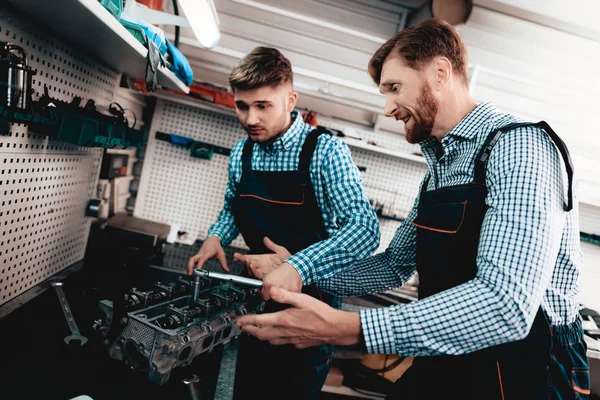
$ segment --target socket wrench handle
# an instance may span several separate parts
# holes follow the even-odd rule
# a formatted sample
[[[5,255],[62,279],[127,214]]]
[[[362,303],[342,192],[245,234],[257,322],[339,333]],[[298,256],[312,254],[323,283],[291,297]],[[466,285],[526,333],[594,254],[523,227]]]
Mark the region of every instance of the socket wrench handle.
[[[194,275],[196,276],[215,279],[219,280],[228,281],[232,283],[259,288],[263,287],[263,281],[261,280],[243,277],[235,275],[215,272],[211,272],[203,269],[195,268],[194,271]]]

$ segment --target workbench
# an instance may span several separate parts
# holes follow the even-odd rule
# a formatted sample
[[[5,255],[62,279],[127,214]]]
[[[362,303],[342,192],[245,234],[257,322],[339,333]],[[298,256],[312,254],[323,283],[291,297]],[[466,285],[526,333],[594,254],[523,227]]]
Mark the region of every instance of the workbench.
[[[109,357],[101,335],[91,327],[99,315],[98,302],[110,293],[129,287],[135,282],[167,281],[179,276],[170,265],[161,265],[161,259],[148,262],[162,268],[153,268],[149,266],[115,265],[108,265],[92,251],[85,259],[54,276],[51,280],[63,280],[64,291],[81,334],[89,339],[83,347],[66,345],[64,339],[70,332],[55,291],[48,280],[4,305],[0,311],[0,330],[4,347],[2,359],[5,367],[0,379],[0,398],[36,399],[40,398],[68,400],[80,395],[89,395],[93,400],[116,399],[150,399],[191,400],[190,392],[182,380],[196,373],[200,379],[198,386],[202,399],[214,399],[224,346],[218,347],[210,353],[202,354],[195,358],[191,365],[173,370],[170,381],[162,386],[151,384],[144,373],[130,370],[123,362]],[[167,253],[173,262],[173,257],[183,259],[190,253],[195,254],[202,243],[198,242],[191,246],[169,245]],[[233,249],[229,249],[228,256],[232,260]],[[234,370],[235,365],[228,365],[229,371]]]

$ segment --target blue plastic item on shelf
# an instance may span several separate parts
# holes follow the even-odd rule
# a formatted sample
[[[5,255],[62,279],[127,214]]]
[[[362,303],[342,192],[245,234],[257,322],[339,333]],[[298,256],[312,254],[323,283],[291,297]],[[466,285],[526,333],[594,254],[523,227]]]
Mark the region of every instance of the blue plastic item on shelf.
[[[170,140],[172,144],[186,146],[186,147],[191,146],[192,142],[193,144],[193,139],[183,136],[175,134],[170,134]]]

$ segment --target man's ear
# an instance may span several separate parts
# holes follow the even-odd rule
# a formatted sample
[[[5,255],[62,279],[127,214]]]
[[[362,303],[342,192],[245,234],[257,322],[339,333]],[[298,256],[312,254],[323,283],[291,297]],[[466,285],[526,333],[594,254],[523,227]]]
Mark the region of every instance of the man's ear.
[[[439,89],[447,84],[450,79],[452,75],[453,70],[452,63],[445,57],[439,57],[433,62],[433,66],[435,77],[435,88]]]
[[[288,95],[287,108],[286,112],[287,111],[289,113],[293,111],[295,109],[298,97],[298,93],[292,90]]]

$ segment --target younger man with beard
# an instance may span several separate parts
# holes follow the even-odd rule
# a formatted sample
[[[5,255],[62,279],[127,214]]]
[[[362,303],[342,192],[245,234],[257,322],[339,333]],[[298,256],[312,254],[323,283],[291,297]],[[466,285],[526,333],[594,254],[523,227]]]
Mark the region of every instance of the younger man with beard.
[[[449,24],[433,18],[396,34],[373,55],[368,70],[386,98],[385,115],[404,121],[407,141],[420,144],[429,168],[414,206],[385,252],[367,259],[328,280],[319,282],[320,289],[343,296],[359,296],[401,286],[417,271],[419,275],[419,301],[407,305],[367,310],[357,313],[335,310],[304,295],[275,287],[269,291],[272,299],[295,307],[275,314],[247,316],[238,321],[245,331],[274,344],[292,343],[301,348],[328,343],[348,345],[362,343],[368,352],[414,356],[413,364],[398,381],[390,399],[584,399],[590,394],[590,380],[579,312],[578,280],[582,266],[578,227],[577,197],[573,191],[573,170],[566,146],[546,123],[519,123],[514,116],[500,112],[489,103],[476,104],[468,92],[466,47],[455,30]]]
[[[223,209],[198,254],[189,260],[188,273],[192,273],[194,267],[201,268],[209,258],[218,258],[224,270],[229,270],[223,249],[241,233],[252,255],[235,255],[236,259],[245,262],[252,275],[264,281],[263,294],[268,301],[269,287],[277,286],[303,292],[335,308],[339,308],[339,298],[319,292],[313,282],[328,277],[371,254],[379,245],[379,222],[362,188],[360,172],[352,160],[347,146],[326,132],[306,124],[294,109],[298,95],[293,89],[293,76],[290,61],[274,48],[258,47],[242,59],[231,72],[229,80],[233,91],[238,118],[248,135],[234,146],[230,156],[229,175]],[[276,347],[246,335],[240,343],[235,393],[237,399],[317,399],[330,367],[334,346],[328,345],[300,350],[291,345]],[[282,309],[277,303],[266,302],[265,313]]]

